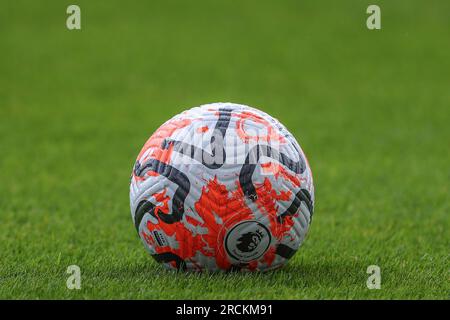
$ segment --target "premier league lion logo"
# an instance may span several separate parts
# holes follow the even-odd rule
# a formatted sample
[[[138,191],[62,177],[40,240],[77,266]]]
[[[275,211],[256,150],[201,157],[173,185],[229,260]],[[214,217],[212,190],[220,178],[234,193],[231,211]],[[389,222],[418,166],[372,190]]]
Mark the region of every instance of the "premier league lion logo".
[[[248,232],[242,235],[238,240],[237,247],[240,251],[245,252],[250,252],[256,249],[260,242],[263,237],[263,235],[261,231],[257,230],[256,232]]]

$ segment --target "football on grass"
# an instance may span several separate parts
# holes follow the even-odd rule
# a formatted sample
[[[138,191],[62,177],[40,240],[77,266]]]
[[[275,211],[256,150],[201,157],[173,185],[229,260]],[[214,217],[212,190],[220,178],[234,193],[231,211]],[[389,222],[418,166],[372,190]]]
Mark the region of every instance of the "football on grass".
[[[314,206],[314,189],[311,170],[305,155],[293,135],[278,121],[262,111],[244,105],[229,103],[212,103],[193,108],[174,116],[153,133],[139,153],[133,169],[130,187],[130,206],[134,225],[146,249],[159,262],[170,268],[185,270],[226,270],[266,271],[281,267],[294,255],[304,240],[311,222]]]

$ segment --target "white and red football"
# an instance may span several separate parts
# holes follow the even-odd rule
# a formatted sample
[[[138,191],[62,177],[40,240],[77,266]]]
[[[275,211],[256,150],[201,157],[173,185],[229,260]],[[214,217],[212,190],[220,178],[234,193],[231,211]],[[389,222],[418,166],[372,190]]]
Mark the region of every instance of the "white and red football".
[[[130,188],[130,201],[131,213],[135,227],[147,250],[159,262],[170,268],[186,270],[241,270],[258,271],[271,270],[282,266],[292,257],[304,240],[310,225],[314,206],[314,188],[311,170],[305,155],[292,134],[278,121],[262,111],[243,105],[231,103],[212,103],[193,108],[173,117],[161,126],[147,141],[138,156],[132,174]]]

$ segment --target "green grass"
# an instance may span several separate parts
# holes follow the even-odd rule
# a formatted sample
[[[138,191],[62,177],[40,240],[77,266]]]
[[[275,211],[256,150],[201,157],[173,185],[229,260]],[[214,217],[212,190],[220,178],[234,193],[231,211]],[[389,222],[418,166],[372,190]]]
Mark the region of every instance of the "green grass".
[[[449,298],[449,219],[450,25],[448,1],[375,1],[382,7],[382,31],[370,31],[365,27],[366,9],[371,1],[155,1],[76,1],[82,8],[82,31],[68,31],[65,27],[66,7],[75,1],[31,1],[15,0],[0,4],[0,298],[65,298],[214,299],[218,298],[283,299],[328,298],[376,299]],[[313,169],[316,188],[316,211],[307,241],[284,270],[264,274],[187,274],[165,271],[151,259],[138,239],[129,213],[128,182],[135,157],[148,136],[169,117],[189,107],[215,101],[232,101],[259,107],[282,121],[299,140]],[[373,264],[382,267],[382,290],[366,289],[366,267]],[[82,290],[66,289],[66,268],[75,263],[82,269]]]

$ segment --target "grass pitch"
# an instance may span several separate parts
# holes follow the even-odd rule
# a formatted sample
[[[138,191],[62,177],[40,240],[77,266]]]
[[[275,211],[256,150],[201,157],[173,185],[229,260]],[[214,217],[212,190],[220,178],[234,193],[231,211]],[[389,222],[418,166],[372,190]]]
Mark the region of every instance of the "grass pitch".
[[[449,298],[449,187],[450,25],[448,1],[376,1],[382,11],[382,30],[370,31],[365,26],[367,1],[173,1],[76,1],[82,12],[82,31],[68,31],[65,26],[67,1],[15,1],[1,4],[0,21],[0,298],[49,298],[214,299],[218,298],[261,299],[347,298],[378,299]],[[136,155],[150,134],[169,117],[191,106],[218,101],[232,101],[261,108],[284,123],[297,138],[307,154],[314,174],[316,190],[316,208],[308,239],[284,270],[263,274],[185,274],[165,271],[148,256],[137,236],[130,217],[128,199],[129,178]],[[82,290],[66,289],[66,268],[74,263],[82,268]],[[382,277],[381,290],[369,290],[366,286],[368,265],[379,265]]]

